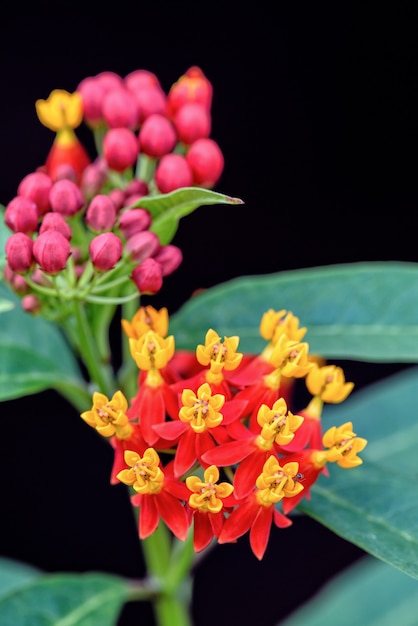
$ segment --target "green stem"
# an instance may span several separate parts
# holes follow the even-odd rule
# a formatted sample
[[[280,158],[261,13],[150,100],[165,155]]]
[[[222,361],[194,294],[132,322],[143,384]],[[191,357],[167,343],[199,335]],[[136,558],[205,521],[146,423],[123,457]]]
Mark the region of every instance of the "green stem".
[[[102,393],[108,394],[114,391],[116,386],[110,371],[109,365],[102,364],[97,349],[93,334],[88,322],[84,305],[78,300],[73,301],[74,314],[77,326],[77,331],[79,343],[79,349],[83,360],[87,369],[92,382],[94,382]]]
[[[180,550],[179,545],[171,540],[170,532],[161,520],[159,525],[152,535],[142,542],[143,550],[148,572],[151,577],[161,581],[161,592],[152,600],[158,626],[192,626],[190,611],[191,588],[192,582],[191,577],[186,573],[190,571],[191,558],[182,558],[181,554],[176,555],[181,563],[180,568],[175,562],[173,544],[177,554]],[[190,548],[190,538],[182,546],[185,554],[189,554]]]
[[[87,410],[91,405],[91,394],[84,388],[75,384],[74,385],[67,383],[61,385],[57,385],[56,388],[59,394],[65,398],[68,402],[80,412]]]

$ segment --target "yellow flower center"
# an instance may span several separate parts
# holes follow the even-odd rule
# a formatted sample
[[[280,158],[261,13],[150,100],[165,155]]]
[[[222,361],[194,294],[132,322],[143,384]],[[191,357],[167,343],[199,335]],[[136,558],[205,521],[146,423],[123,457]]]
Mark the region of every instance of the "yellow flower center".
[[[292,497],[303,491],[303,485],[298,481],[299,475],[298,471],[299,467],[298,462],[290,462],[281,467],[276,457],[272,454],[264,464],[262,472],[257,479],[256,483],[257,489],[256,496],[260,505],[268,507],[275,504],[285,497]]]
[[[228,496],[232,493],[234,488],[231,484],[224,482],[217,484],[219,477],[219,471],[217,467],[212,465],[205,470],[204,475],[204,480],[197,476],[191,476],[186,478],[186,484],[189,490],[193,492],[189,499],[189,504],[192,508],[199,509],[203,512],[218,513],[222,510],[223,506],[222,499]]]
[[[164,480],[164,474],[159,465],[160,461],[158,454],[153,448],[148,448],[142,457],[136,452],[129,450],[125,451],[124,458],[126,463],[130,468],[119,471],[117,478],[125,484],[133,487],[135,491],[143,495],[150,494],[155,494],[160,492],[163,486]]]
[[[117,391],[110,400],[103,394],[96,392],[93,395],[93,405],[91,410],[83,412],[81,416],[84,421],[97,430],[103,437],[110,437],[114,435],[120,439],[126,439],[130,437],[133,431],[133,427],[129,422],[126,412],[128,405],[126,398],[121,391]]]
[[[225,397],[221,394],[216,394],[212,395],[210,386],[207,382],[200,386],[196,396],[192,390],[186,389],[182,391],[182,401],[183,405],[179,412],[179,419],[190,426],[196,433],[200,433],[204,432],[208,429],[218,426],[223,420],[223,416],[219,411],[222,407],[225,401]]]

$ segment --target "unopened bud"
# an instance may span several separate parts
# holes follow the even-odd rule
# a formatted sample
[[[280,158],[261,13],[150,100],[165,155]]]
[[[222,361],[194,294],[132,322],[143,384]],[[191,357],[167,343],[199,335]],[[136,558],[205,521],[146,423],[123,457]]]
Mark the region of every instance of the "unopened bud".
[[[38,217],[50,210],[49,194],[53,184],[52,178],[45,173],[40,171],[29,173],[24,177],[19,184],[17,192],[19,196],[25,197],[33,201],[37,205],[38,213]]]
[[[27,234],[32,234],[37,230],[38,224],[38,211],[36,203],[28,198],[21,196],[16,196],[7,204],[4,216],[5,222],[9,229],[16,233],[21,232]]]
[[[177,135],[174,127],[172,123],[166,116],[157,113],[149,116],[144,122],[139,132],[138,138],[140,151],[149,156],[155,158],[159,158],[168,153],[172,152],[177,142]]]
[[[24,277],[20,274],[16,272],[12,269],[7,262],[3,270],[3,277],[5,281],[9,284],[16,293],[23,294],[28,291],[28,286],[26,281]]]
[[[115,206],[116,212],[119,212],[125,205],[125,200],[126,196],[125,192],[121,189],[116,189],[116,188],[110,190],[108,195],[109,195]]]
[[[99,232],[111,230],[114,225],[116,218],[116,209],[113,201],[106,194],[99,194],[92,199],[88,207],[85,218],[87,225],[94,231]]]
[[[134,96],[127,88],[124,87],[113,90],[104,96],[102,107],[103,116],[107,124],[111,128],[128,128],[134,131],[138,124],[139,113],[137,104]]]
[[[131,278],[136,285],[140,293],[152,295],[156,293],[161,289],[163,282],[163,277],[161,265],[152,258],[148,258],[132,270]]]
[[[168,193],[178,188],[191,186],[193,182],[193,176],[191,168],[185,158],[179,154],[170,153],[163,156],[158,164],[155,172],[154,179],[158,189],[162,193]]]
[[[65,219],[62,214],[54,212],[49,212],[44,215],[41,222],[39,230],[39,234],[52,230],[60,232],[67,240],[71,240],[72,233],[71,229],[69,225]]]
[[[123,244],[120,238],[110,231],[105,233],[102,233],[93,238],[89,246],[89,254],[92,262],[95,268],[100,271],[107,271],[113,268],[121,258],[123,250]]]
[[[85,168],[82,174],[81,183],[81,189],[85,198],[90,198],[100,192],[107,178],[107,165],[102,158],[97,158],[96,160]]]
[[[201,104],[209,110],[211,109],[213,93],[213,88],[211,83],[204,74],[202,70],[197,66],[192,66],[170,88],[167,98],[168,108],[171,116],[174,116],[178,109],[189,102],[197,102]]]
[[[140,263],[146,259],[155,255],[160,247],[160,243],[158,237],[153,231],[145,230],[134,234],[133,236],[128,239],[125,245],[125,250],[133,261]]]
[[[137,104],[139,115],[139,123],[141,126],[149,116],[156,113],[164,115],[166,113],[167,101],[167,96],[159,83],[152,85],[144,85],[138,88],[129,87],[135,98]]]
[[[189,146],[198,139],[209,137],[211,130],[211,115],[209,110],[201,104],[193,101],[182,106],[175,115],[173,120],[179,140],[183,143]]]
[[[47,230],[38,236],[33,245],[33,253],[36,260],[42,270],[48,274],[56,274],[64,269],[71,252],[70,244],[67,238],[61,232],[53,230]]]
[[[42,303],[36,295],[32,294],[28,294],[23,297],[21,303],[22,309],[27,312],[32,314],[36,313],[40,311],[42,307]]]
[[[12,235],[6,240],[5,249],[7,261],[8,264],[13,271],[19,273],[24,273],[32,267],[34,263],[33,248],[34,242],[29,236],[21,232],[19,232]]]
[[[119,172],[123,172],[129,167],[133,166],[137,159],[139,151],[138,141],[134,132],[127,128],[111,128],[105,135],[103,141],[103,155],[106,162],[110,169]]]
[[[127,185],[125,189],[125,193],[127,196],[136,195],[141,195],[142,197],[148,195],[149,191],[148,186],[146,182],[140,179],[135,178],[130,181]]]
[[[153,257],[157,262],[161,265],[162,269],[163,276],[166,276],[174,272],[180,265],[183,259],[183,255],[181,249],[176,246],[171,244],[166,244],[168,245],[161,246],[159,250]]]
[[[121,232],[127,240],[137,233],[148,229],[152,222],[151,214],[146,209],[138,207],[140,208],[127,209],[120,214],[118,224]]]
[[[73,181],[66,179],[55,181],[49,195],[52,210],[62,214],[64,216],[70,217],[76,214],[84,206],[85,201],[80,189]]]
[[[193,180],[193,184],[207,188],[212,188],[218,181],[224,169],[224,158],[219,146],[212,138],[203,138],[195,141],[190,147],[186,155],[187,162],[192,172]]]

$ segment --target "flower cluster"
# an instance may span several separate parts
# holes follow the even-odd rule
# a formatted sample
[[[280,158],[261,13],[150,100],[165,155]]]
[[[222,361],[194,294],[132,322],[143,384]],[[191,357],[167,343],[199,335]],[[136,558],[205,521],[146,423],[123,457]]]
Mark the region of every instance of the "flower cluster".
[[[135,70],[123,78],[114,72],[106,71],[82,80],[73,94],[61,89],[53,90],[47,100],[36,101],[36,112],[41,123],[56,134],[44,164],[23,178],[14,197],[6,206],[5,223],[12,233],[6,244],[5,279],[22,298],[22,308],[33,313],[41,311],[44,316],[56,320],[65,317],[65,303],[75,299],[83,302],[106,303],[107,297],[118,303],[142,294],[156,294],[162,286],[164,277],[172,273],[182,261],[182,250],[161,237],[146,199],[190,187],[212,189],[223,173],[224,159],[219,146],[210,136],[211,126],[212,85],[200,69],[192,66],[165,92],[156,75],[146,69]],[[93,160],[74,131],[83,123],[92,131],[98,155]]]
[[[328,463],[335,463],[343,468],[354,468],[363,462],[358,455],[368,442],[356,434],[350,421],[322,432],[321,414],[325,403],[340,403],[351,393],[354,384],[346,381],[343,370],[309,353],[309,344],[302,341],[307,330],[290,311],[269,309],[261,318],[259,330],[267,345],[259,355],[239,353],[239,336],[221,338],[214,329],[208,329],[203,343],[198,345],[195,352],[176,350],[174,336],[168,335],[169,321],[167,309],[141,306],[131,320],[122,319],[122,328],[129,341],[130,354],[138,369],[138,387],[136,395],[128,400],[119,389],[109,398],[101,392],[94,392],[92,408],[81,413],[82,419],[110,441],[115,453],[110,478],[111,484],[124,483],[132,488],[131,502],[139,511],[139,535],[142,540],[153,533],[162,519],[178,539],[185,540],[192,526],[195,552],[199,552],[215,541],[222,543],[233,542],[248,532],[252,552],[261,561],[267,547],[272,524],[284,529],[292,523],[289,515],[303,498],[310,498],[310,489],[321,474],[328,474]],[[292,411],[296,380],[304,380],[311,398],[308,404],[296,413]]]

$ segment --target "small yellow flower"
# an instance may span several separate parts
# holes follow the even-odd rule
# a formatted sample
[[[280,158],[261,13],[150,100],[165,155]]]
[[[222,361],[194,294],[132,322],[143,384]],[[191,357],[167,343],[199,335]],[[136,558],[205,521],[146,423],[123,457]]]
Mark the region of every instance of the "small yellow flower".
[[[257,494],[257,499],[260,504],[264,506],[270,506],[275,504],[285,497],[293,497],[300,493],[304,488],[302,484],[293,478],[298,476],[299,464],[296,462],[290,462],[281,467],[277,458],[272,454],[264,464],[262,472],[257,479],[256,484],[258,489]]]
[[[196,395],[191,389],[184,389],[182,393],[182,407],[179,412],[179,418],[183,423],[188,423],[196,433],[200,433],[204,432],[208,429],[217,427],[223,420],[223,415],[219,412],[225,401],[225,397],[221,394],[216,394],[212,395],[211,388],[208,383],[204,383],[199,388]]]
[[[129,338],[129,345],[131,354],[139,369],[145,371],[153,369],[159,370],[165,367],[174,355],[175,347],[174,336],[170,336],[165,338],[153,330],[147,330],[139,339]]]
[[[164,478],[164,474],[160,467],[160,459],[154,448],[147,448],[142,457],[136,452],[127,449],[124,454],[124,459],[129,468],[122,470],[117,474],[117,478],[123,483],[127,485],[132,486],[135,491],[141,494],[155,494],[160,492],[163,486]]]
[[[271,352],[269,358],[269,362],[276,368],[280,370],[281,375],[288,377],[304,377],[315,364],[310,361],[308,356],[309,346],[306,342],[300,342],[289,340],[285,334],[281,334]]]
[[[269,309],[262,317],[260,324],[260,334],[265,340],[270,341],[274,344],[278,339],[280,335],[285,334],[289,340],[300,341],[305,335],[307,331],[306,327],[299,328],[299,319],[290,312],[284,310],[274,311],[273,309]]]
[[[35,104],[37,115],[41,123],[52,131],[57,132],[63,129],[75,129],[81,124],[83,117],[83,112],[82,99],[80,94],[76,92],[72,94],[65,90],[55,89],[50,94],[47,100],[38,99]]]
[[[88,424],[99,432],[103,437],[111,437],[115,434],[117,438],[122,439],[129,438],[133,431],[133,427],[129,422],[126,412],[128,408],[128,403],[125,397],[121,391],[117,391],[109,401],[107,396],[99,392],[93,392],[93,404],[92,409],[81,413],[81,418]]]
[[[345,400],[354,387],[354,383],[345,381],[344,373],[342,368],[334,365],[329,365],[319,366],[315,362],[314,365],[307,375],[305,380],[307,388],[313,396],[319,396],[324,402],[331,403],[339,403]]]
[[[138,339],[149,330],[152,330],[162,337],[167,336],[169,322],[168,309],[164,307],[158,310],[149,305],[140,307],[130,322],[124,319],[121,320],[122,328],[128,338]]]
[[[197,476],[190,476],[186,478],[186,484],[189,490],[194,492],[189,499],[189,505],[193,508],[206,512],[213,513],[219,513],[223,507],[222,499],[228,496],[233,492],[234,488],[231,484],[224,482],[217,484],[219,479],[219,471],[216,466],[212,465],[204,471],[204,480]]]
[[[356,455],[363,450],[368,443],[366,439],[357,437],[353,430],[352,422],[347,422],[338,427],[334,426],[327,430],[323,436],[323,444],[325,448],[330,448],[326,452],[327,461],[332,462],[336,462],[340,467],[347,468],[355,467],[363,463],[362,459]]]
[[[213,329],[209,329],[206,334],[205,339],[205,345],[199,344],[196,349],[196,355],[198,362],[202,365],[210,365],[210,369],[213,374],[217,374],[221,373],[223,369],[227,370],[233,370],[237,368],[241,362],[243,357],[243,353],[238,353],[237,350],[239,343],[239,336],[225,337],[223,343],[220,337]]]
[[[279,398],[270,409],[265,403],[260,406],[257,416],[257,421],[262,430],[260,436],[267,441],[275,441],[276,444],[282,446],[291,442],[294,437],[294,433],[300,426],[305,419],[301,416],[295,415],[287,409],[287,405],[284,398]]]

